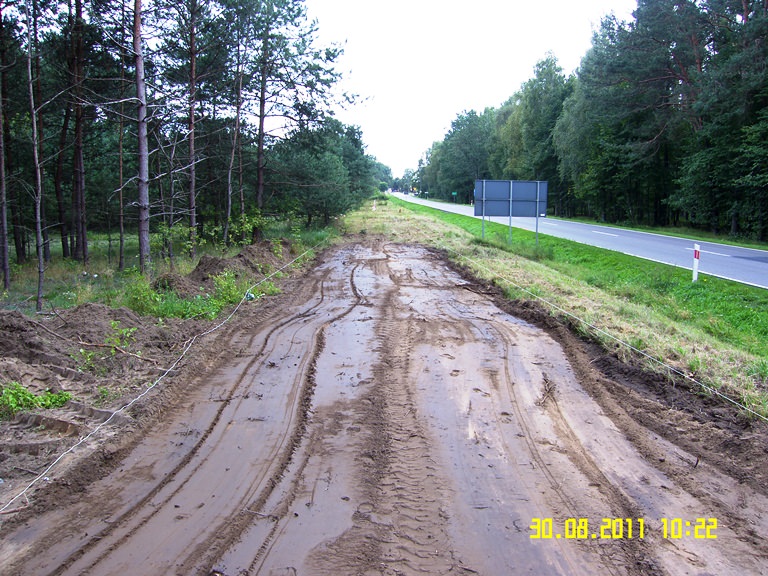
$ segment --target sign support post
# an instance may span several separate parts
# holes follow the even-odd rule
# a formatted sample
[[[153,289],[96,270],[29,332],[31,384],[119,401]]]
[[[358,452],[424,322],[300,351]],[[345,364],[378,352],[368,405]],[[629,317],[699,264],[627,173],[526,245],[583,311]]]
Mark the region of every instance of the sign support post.
[[[486,201],[485,186],[486,182],[484,179],[482,182],[482,228],[481,237],[484,241],[485,233],[485,219]]]
[[[513,199],[514,181],[510,181],[509,209],[509,242],[511,245],[512,239],[512,231]]]
[[[539,206],[540,200],[540,181],[537,181],[536,184],[536,245],[538,248],[539,242],[539,222],[540,210]]]

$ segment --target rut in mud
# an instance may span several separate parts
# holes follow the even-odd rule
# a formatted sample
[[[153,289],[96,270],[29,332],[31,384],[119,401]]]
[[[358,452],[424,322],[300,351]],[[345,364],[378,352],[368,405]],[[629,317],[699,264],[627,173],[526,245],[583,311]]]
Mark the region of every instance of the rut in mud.
[[[500,309],[481,286],[464,279],[427,248],[372,241],[335,248],[274,311],[214,342],[223,352],[210,369],[175,385],[177,398],[139,443],[115,456],[114,470],[63,504],[30,516],[4,532],[0,549],[0,571],[4,574],[318,574],[760,574],[768,560],[768,504],[764,477],[738,478],[740,459],[713,451],[711,442],[731,432],[713,430],[664,404],[640,385],[617,384],[588,361],[581,362],[546,332]],[[717,519],[716,539],[697,539],[696,519]],[[680,537],[664,538],[661,518],[680,519]],[[566,527],[584,526],[583,538],[567,538]],[[537,518],[546,528],[541,539],[530,538]],[[762,428],[749,433],[765,441]],[[601,534],[604,518],[613,521]]]

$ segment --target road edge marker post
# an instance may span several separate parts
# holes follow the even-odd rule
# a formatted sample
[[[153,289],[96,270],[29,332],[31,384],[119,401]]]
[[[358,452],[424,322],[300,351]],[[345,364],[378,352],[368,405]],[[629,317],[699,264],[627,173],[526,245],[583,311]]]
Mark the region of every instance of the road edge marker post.
[[[694,252],[693,273],[692,282],[697,282],[698,278],[699,265],[700,255],[700,244],[694,244]]]

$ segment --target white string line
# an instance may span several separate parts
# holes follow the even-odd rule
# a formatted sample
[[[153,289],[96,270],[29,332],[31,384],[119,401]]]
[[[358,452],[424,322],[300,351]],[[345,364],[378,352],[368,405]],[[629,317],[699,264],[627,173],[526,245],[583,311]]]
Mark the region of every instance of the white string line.
[[[639,349],[604,330],[589,323],[589,322],[536,294],[526,288],[503,276],[499,277],[518,289],[558,311],[572,318],[593,330],[611,339],[657,364],[695,384],[713,394],[767,422],[768,418],[764,416],[747,406],[731,398],[717,389],[697,380],[691,376],[655,357]],[[449,247],[446,248],[458,256],[467,260],[480,269],[486,271],[492,275],[499,276],[496,272],[487,267]]]
[[[197,340],[218,330],[231,320],[231,319],[247,299],[251,291],[297,261],[321,244],[318,243],[301,254],[288,263],[249,287],[239,302],[227,317],[214,327],[192,337],[179,356],[170,367],[140,394],[129,402],[113,412],[106,420],[98,425],[90,432],[76,443],[61,454],[42,472],[35,478],[18,494],[0,508],[0,513],[6,511],[10,505],[23,496],[38,482],[47,476],[52,469],[65,457],[96,434],[118,414],[124,412],[145,396],[170,373],[171,373],[187,354]]]

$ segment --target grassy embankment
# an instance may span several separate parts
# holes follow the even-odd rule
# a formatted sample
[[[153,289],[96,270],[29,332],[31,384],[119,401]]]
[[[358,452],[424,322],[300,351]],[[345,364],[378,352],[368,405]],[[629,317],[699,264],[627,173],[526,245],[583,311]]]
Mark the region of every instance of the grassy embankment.
[[[126,237],[125,253],[126,269],[118,272],[117,253],[117,238],[92,233],[89,242],[89,261],[87,265],[60,257],[61,247],[57,238],[51,240],[52,260],[46,267],[44,286],[44,313],[69,308],[89,302],[101,303],[111,307],[126,307],[140,314],[158,317],[201,318],[213,319],[230,306],[239,302],[243,295],[260,277],[251,278],[227,272],[214,277],[215,290],[210,293],[201,293],[194,298],[183,299],[173,292],[154,288],[154,280],[164,274],[171,272],[184,276],[194,270],[203,255],[226,258],[235,256],[241,249],[236,246],[228,247],[205,244],[198,248],[196,257],[190,259],[178,245],[173,262],[154,253],[148,274],[141,275],[138,270],[138,240],[135,235]],[[18,310],[29,315],[34,313],[37,288],[37,264],[34,260],[22,265],[13,265],[11,290],[2,294],[0,309]],[[293,254],[298,255],[313,246],[327,244],[335,229],[306,230],[286,222],[270,221],[264,231],[265,242],[274,242],[276,254],[279,250],[282,238],[290,241]],[[261,284],[253,290],[255,297],[278,290],[271,281]],[[266,266],[261,270],[265,276],[277,272]],[[302,260],[312,259],[313,255],[311,249]],[[281,277],[279,271],[273,279]]]
[[[375,212],[370,207],[347,216],[347,231],[385,234],[398,241],[423,243],[448,250],[462,264],[471,268],[477,276],[495,281],[510,298],[531,299],[538,297],[583,320],[580,329],[618,354],[639,359],[651,370],[666,372],[665,364],[730,397],[767,418],[768,411],[768,291],[704,275],[694,285],[689,271],[543,235],[537,248],[533,233],[515,229],[512,244],[508,243],[508,227],[486,222],[486,240],[481,242],[481,220],[400,201],[391,197],[385,201],[379,198]],[[619,343],[617,339],[663,363],[656,362]],[[563,315],[554,308],[553,315]]]

